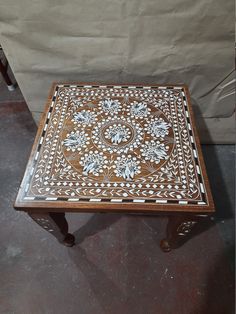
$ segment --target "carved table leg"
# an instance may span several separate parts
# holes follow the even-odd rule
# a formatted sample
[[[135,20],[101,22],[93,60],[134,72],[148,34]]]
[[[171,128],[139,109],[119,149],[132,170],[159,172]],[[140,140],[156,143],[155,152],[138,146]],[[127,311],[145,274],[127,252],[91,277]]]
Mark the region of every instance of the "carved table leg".
[[[192,215],[188,217],[184,216],[169,216],[168,221],[166,234],[166,238],[161,241],[160,245],[161,249],[165,252],[169,252],[172,249],[178,248],[182,244],[186,241],[186,237],[190,235],[190,233],[200,219],[200,217]]]
[[[58,241],[65,245],[70,247],[74,245],[75,239],[73,235],[69,233],[68,232],[68,224],[65,217],[65,213],[28,213],[31,218],[39,225],[44,229],[56,237]]]

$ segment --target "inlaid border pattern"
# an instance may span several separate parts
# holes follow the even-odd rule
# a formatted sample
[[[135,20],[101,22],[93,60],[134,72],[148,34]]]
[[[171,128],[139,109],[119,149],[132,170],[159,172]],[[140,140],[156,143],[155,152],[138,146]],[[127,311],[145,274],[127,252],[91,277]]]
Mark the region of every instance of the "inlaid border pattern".
[[[26,201],[55,201],[82,202],[99,202],[122,203],[147,203],[168,204],[191,205],[202,205],[200,206],[208,205],[208,200],[202,172],[199,161],[197,148],[191,124],[189,111],[188,109],[187,100],[184,89],[180,86],[147,86],[107,85],[90,85],[58,84],[55,89],[47,115],[46,121],[40,138],[34,158],[33,165],[31,169],[29,178],[24,191],[24,195],[23,199]],[[180,90],[182,94],[183,102],[184,102],[185,116],[187,121],[188,131],[190,137],[194,160],[196,167],[197,174],[200,186],[201,197],[202,201],[190,200],[164,199],[145,199],[113,198],[87,198],[67,197],[29,196],[28,197],[28,193],[30,185],[40,153],[45,136],[53,109],[56,103],[58,92],[60,87],[77,88],[105,88],[110,89],[114,88],[135,89],[153,89]]]

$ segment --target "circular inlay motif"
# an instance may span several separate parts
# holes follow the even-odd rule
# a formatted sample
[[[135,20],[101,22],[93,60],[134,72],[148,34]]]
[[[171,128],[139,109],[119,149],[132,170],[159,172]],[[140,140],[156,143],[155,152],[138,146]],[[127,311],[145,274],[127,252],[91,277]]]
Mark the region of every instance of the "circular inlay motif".
[[[126,180],[133,180],[135,175],[141,172],[141,170],[140,172],[141,166],[139,166],[140,162],[136,157],[132,157],[132,155],[127,155],[129,156],[122,155],[121,157],[117,157],[117,158],[114,163],[115,163],[114,169],[115,168],[114,172],[115,172],[117,177],[122,177]]]
[[[107,151],[111,153],[127,153],[128,151],[132,151],[140,145],[142,141],[143,137],[143,132],[142,128],[139,124],[124,116],[115,117],[114,118],[110,117],[108,119],[104,119],[96,125],[92,131],[92,138],[95,145],[104,151]]]
[[[104,131],[104,135],[106,139],[110,140],[111,144],[116,145],[127,142],[131,136],[131,132],[130,128],[126,125],[121,123],[116,123],[112,125],[111,125]]]
[[[67,136],[65,140],[62,143],[66,148],[67,151],[73,151],[73,152],[77,150],[79,151],[83,148],[85,148],[88,143],[89,145],[89,138],[88,134],[83,131],[75,131],[77,132],[72,131],[71,133],[67,134]]]
[[[145,130],[147,130],[147,133],[151,134],[153,136],[159,138],[157,137],[161,137],[163,138],[169,134],[170,123],[165,122],[163,118],[154,118],[150,120],[149,123],[145,124]]]
[[[103,172],[103,168],[105,168],[105,164],[107,163],[107,157],[102,154],[104,153],[100,152],[100,153],[97,151],[89,151],[89,153],[86,153],[83,157],[82,155],[80,163],[83,167],[83,174],[85,175],[92,174],[96,176],[100,176],[98,175]]]
[[[97,120],[96,115],[95,113],[88,110],[83,110],[74,114],[72,121],[74,121],[76,123],[83,125],[90,125],[96,121]]]
[[[161,111],[161,99],[156,99],[147,93],[148,97],[138,99],[132,91],[128,94],[117,93],[117,99],[115,93],[111,93],[107,90],[97,98],[96,91],[92,94],[94,98],[89,97],[87,102],[85,101],[86,97],[83,95],[74,96],[72,102],[72,109],[67,115],[71,117],[67,119],[65,130],[62,140],[62,146],[64,150],[64,156],[75,169],[87,180],[91,177],[108,186],[111,184],[123,184],[123,181],[132,181],[149,176],[157,171],[168,159],[172,151],[174,144],[174,136],[173,127],[169,119],[167,118],[168,114]],[[79,99],[83,96],[83,102]],[[138,186],[144,181],[138,183]]]
[[[101,109],[105,114],[106,115],[110,114],[114,114],[118,113],[121,110],[120,101],[116,99],[114,99],[107,98],[99,102],[99,105]]]
[[[140,119],[144,118],[148,116],[151,110],[145,102],[141,102],[135,101],[131,103],[130,102],[130,106],[129,104],[127,110],[127,115],[131,115],[130,116],[135,118],[136,119]]]
[[[141,149],[140,150],[143,157],[144,155],[145,160],[150,160],[151,162],[155,162],[157,165],[162,159],[166,159],[168,158],[168,154],[167,153],[169,148],[170,147],[159,141],[157,141],[151,140],[150,142],[146,141],[144,145],[143,144]]]

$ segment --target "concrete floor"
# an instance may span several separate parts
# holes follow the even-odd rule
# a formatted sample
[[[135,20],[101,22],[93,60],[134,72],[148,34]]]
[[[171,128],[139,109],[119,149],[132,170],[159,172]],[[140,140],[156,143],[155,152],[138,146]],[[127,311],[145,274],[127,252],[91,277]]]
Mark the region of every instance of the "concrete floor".
[[[14,211],[13,204],[25,167],[36,130],[35,125],[19,90],[9,93],[3,83],[0,82],[0,220],[1,227],[0,239],[0,314],[9,314],[138,314],[229,314],[234,313],[234,269],[233,265],[234,255],[234,146],[203,145],[203,151],[217,209],[215,220],[208,230],[198,235],[177,250],[164,254],[159,247],[159,243],[165,232],[166,219],[153,217],[112,214],[68,214],[69,224],[77,239],[77,245],[72,248],[63,247],[50,235],[33,222],[26,214]]]

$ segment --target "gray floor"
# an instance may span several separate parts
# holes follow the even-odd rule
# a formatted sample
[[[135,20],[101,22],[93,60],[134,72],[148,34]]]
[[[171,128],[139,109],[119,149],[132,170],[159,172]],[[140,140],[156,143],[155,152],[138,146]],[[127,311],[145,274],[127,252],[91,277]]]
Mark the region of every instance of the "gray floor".
[[[216,212],[215,219],[217,223],[217,226],[221,235],[231,260],[232,269],[234,269],[234,260],[235,254],[234,250],[235,232],[235,145],[204,145],[202,146],[204,158],[206,165],[209,178],[211,185],[213,196],[216,207]]]
[[[71,231],[76,235],[77,245],[70,249],[58,244],[54,238],[36,225],[26,214],[14,211],[12,206],[21,180],[36,130],[36,127],[18,89],[10,94],[0,80],[0,221],[1,226],[0,249],[0,313],[7,314],[55,314],[111,314],[160,314],[203,314],[207,313],[222,314],[234,313],[234,277],[233,273],[234,251],[234,195],[235,151],[233,145],[203,145],[203,152],[217,210],[212,226],[203,233],[198,235],[179,249],[166,254],[162,253],[159,247],[159,242],[165,232],[166,220],[155,217],[107,214],[68,214]]]

